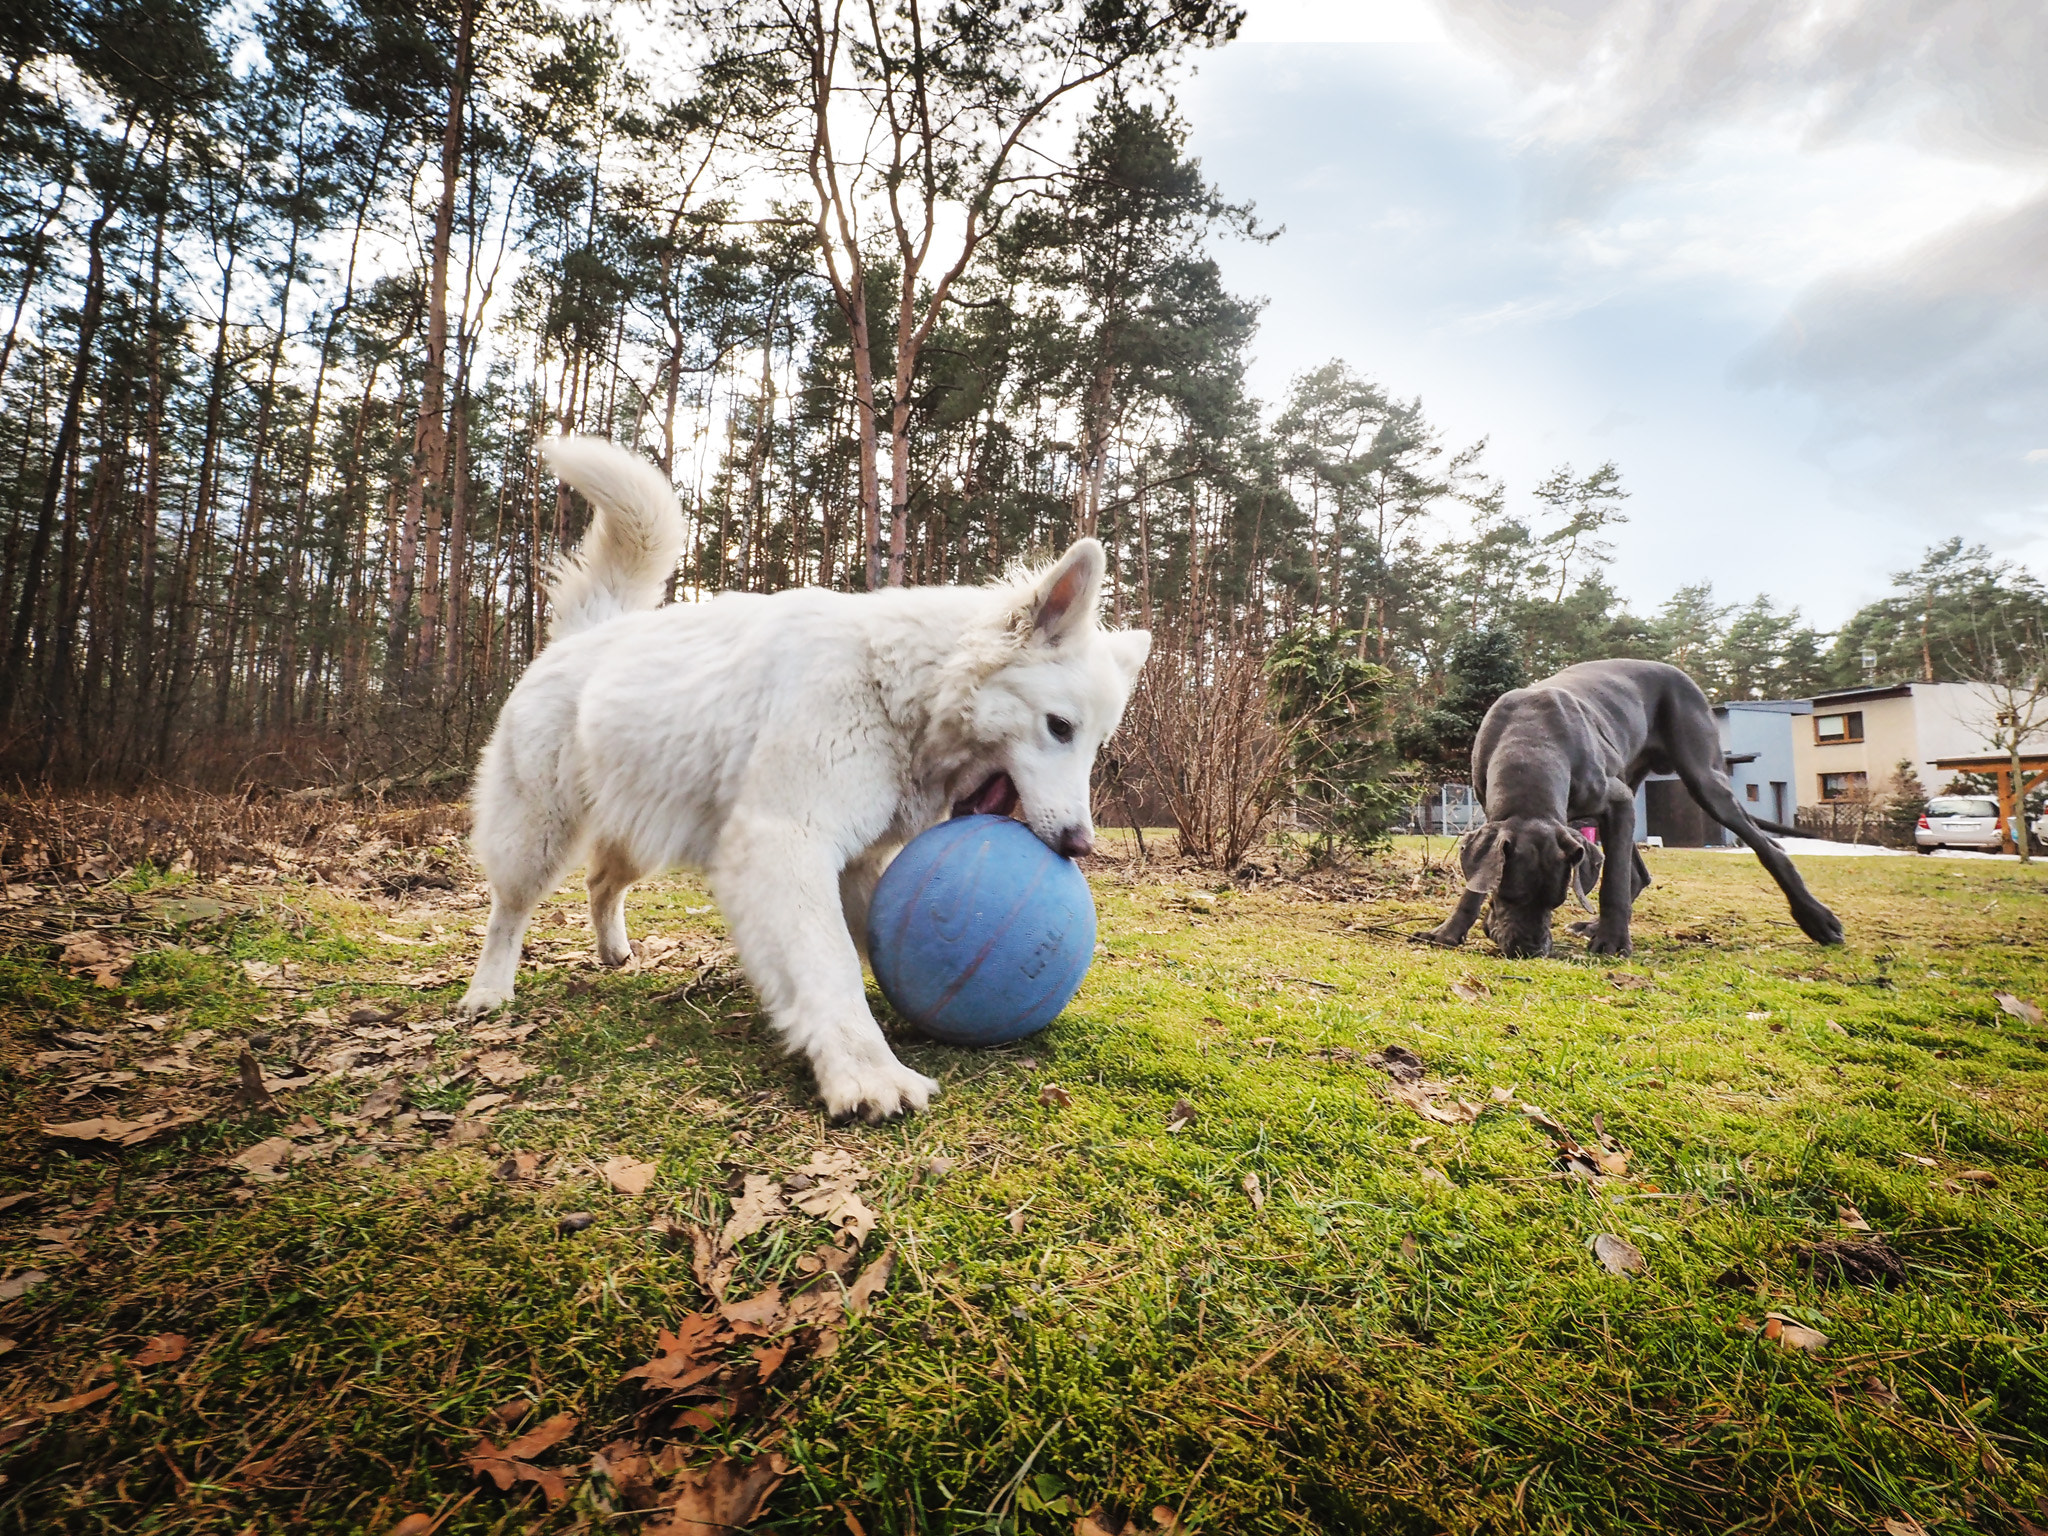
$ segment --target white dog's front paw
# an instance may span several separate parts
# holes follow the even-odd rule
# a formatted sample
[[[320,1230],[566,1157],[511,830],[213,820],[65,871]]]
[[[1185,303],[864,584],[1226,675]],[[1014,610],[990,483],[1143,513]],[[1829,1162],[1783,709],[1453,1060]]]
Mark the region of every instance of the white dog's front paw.
[[[459,1018],[475,1020],[511,1002],[513,994],[511,987],[493,987],[480,982],[473,982],[454,1010]]]
[[[847,1062],[831,1068],[818,1068],[819,1088],[829,1116],[836,1120],[858,1115],[870,1121],[881,1121],[909,1111],[924,1109],[939,1090],[939,1083],[889,1058],[881,1062]]]

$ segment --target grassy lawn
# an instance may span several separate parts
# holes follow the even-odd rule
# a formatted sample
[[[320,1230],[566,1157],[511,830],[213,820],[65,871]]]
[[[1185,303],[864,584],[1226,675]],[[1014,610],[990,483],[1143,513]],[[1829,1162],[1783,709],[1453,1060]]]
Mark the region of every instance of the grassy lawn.
[[[1749,856],[1653,850],[1632,962],[1433,952],[1403,941],[1446,910],[1453,887],[1408,843],[1343,877],[1228,884],[1157,858],[1097,861],[1103,950],[1076,1003],[1041,1037],[988,1054],[899,1040],[905,1058],[946,1085],[932,1112],[880,1127],[824,1124],[802,1067],[772,1052],[701,885],[678,877],[636,891],[628,921],[649,952],[630,974],[595,971],[574,891],[549,903],[511,1014],[468,1032],[447,1022],[484,912],[461,861],[416,848],[376,892],[270,870],[209,882],[142,871],[90,886],[10,886],[0,914],[1,1259],[0,1532],[710,1531],[652,1507],[683,1482],[750,1469],[768,1485],[761,1528],[801,1533],[1198,1531],[2037,1531],[2048,1518],[2048,1029],[2000,1008],[1995,992],[2048,1005],[2048,876],[2007,863],[1899,858],[1809,858],[1803,873],[1849,928],[1842,951],[1807,944]],[[727,1321],[692,1397],[620,1380],[694,1314],[706,1325],[775,1284],[786,1301],[892,1255],[888,1294],[808,1332]],[[546,1424],[509,1493],[464,1458]],[[864,1247],[852,1256],[805,1200],[826,1185]],[[1406,1086],[1367,1058],[1391,1045],[1419,1056],[1427,1078]],[[275,1103],[234,1102],[246,1043]],[[717,1251],[748,1190],[774,1209]],[[43,1132],[99,1116],[133,1145]],[[1837,1257],[1841,1243],[1881,1243],[1888,1273]]]

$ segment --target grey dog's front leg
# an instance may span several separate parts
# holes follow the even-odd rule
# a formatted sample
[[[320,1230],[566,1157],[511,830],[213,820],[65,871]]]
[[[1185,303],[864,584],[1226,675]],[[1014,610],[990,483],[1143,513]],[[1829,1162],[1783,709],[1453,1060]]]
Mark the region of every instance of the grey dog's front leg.
[[[1449,947],[1457,947],[1461,945],[1478,917],[1487,899],[1487,892],[1466,889],[1452,915],[1436,928],[1414,936],[1414,941]]]
[[[1626,955],[1632,953],[1631,924],[1635,890],[1634,865],[1635,808],[1633,791],[1616,781],[1611,786],[1598,822],[1604,858],[1600,888],[1599,911],[1589,943],[1591,953]]]

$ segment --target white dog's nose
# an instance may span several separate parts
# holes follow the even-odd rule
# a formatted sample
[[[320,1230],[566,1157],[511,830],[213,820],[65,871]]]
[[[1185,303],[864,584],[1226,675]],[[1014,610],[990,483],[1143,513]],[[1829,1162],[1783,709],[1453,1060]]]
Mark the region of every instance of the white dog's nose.
[[[1085,827],[1071,826],[1061,831],[1056,847],[1059,853],[1071,859],[1077,859],[1091,854],[1094,849],[1094,839],[1091,831]]]

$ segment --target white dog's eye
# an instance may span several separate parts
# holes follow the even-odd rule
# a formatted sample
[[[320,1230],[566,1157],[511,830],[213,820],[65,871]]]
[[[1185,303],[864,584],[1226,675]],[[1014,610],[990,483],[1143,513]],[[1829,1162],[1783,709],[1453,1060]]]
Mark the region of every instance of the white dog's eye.
[[[1046,718],[1047,728],[1056,741],[1063,743],[1070,743],[1073,737],[1073,724],[1064,717],[1049,714]]]

